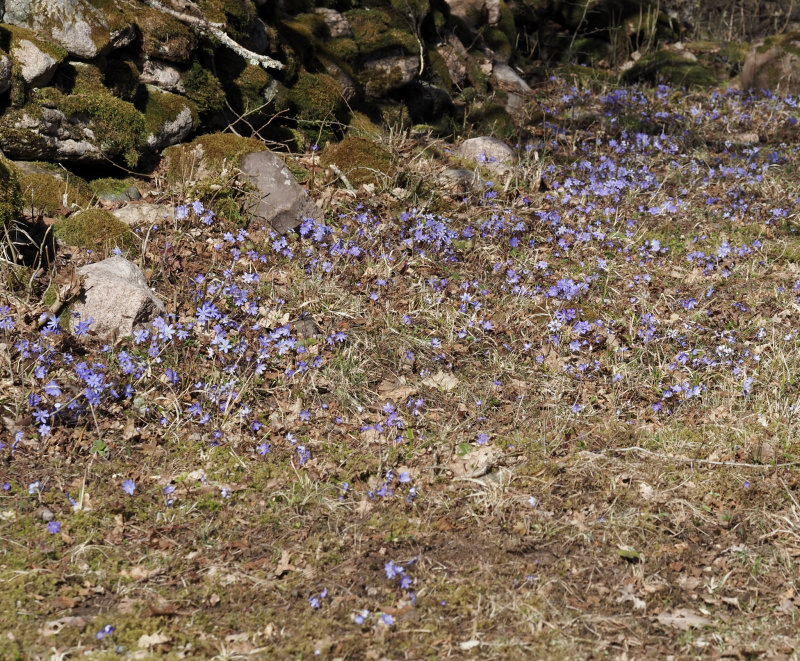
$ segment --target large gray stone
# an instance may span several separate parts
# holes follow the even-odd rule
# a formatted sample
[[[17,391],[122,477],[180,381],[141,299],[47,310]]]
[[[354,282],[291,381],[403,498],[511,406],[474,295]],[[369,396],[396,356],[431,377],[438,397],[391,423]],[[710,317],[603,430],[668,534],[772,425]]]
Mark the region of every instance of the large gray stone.
[[[149,323],[157,316],[165,313],[165,308],[161,302],[149,289],[144,275],[138,266],[120,256],[114,256],[99,262],[87,265],[78,269],[78,273],[84,277],[81,296],[70,308],[71,323],[79,318],[83,320],[94,319],[90,328],[101,340],[131,335],[136,327]]]
[[[88,59],[96,57],[110,42],[110,34],[108,22],[99,10],[92,6],[88,0],[16,0],[6,3],[3,22],[34,30],[43,38],[53,40],[67,50],[70,54],[79,58]]]
[[[4,93],[10,88],[11,84],[12,64],[10,59],[5,55],[0,55],[0,94]]]
[[[511,166],[515,164],[517,160],[514,150],[505,143],[495,137],[482,136],[465,140],[457,150],[457,156],[480,164],[490,170],[498,172],[504,172],[509,170]]]
[[[269,223],[275,231],[281,234],[285,233],[299,226],[304,218],[311,218],[320,223],[323,222],[323,213],[294,178],[282,160],[270,151],[263,151],[246,155],[241,161],[240,170],[251,184],[255,187],[257,192],[250,195],[245,207],[245,213],[252,214],[254,218]]]
[[[28,39],[19,39],[12,44],[11,54],[20,66],[20,70],[25,83],[32,87],[39,87],[46,86],[52,78],[58,66],[59,62]]]

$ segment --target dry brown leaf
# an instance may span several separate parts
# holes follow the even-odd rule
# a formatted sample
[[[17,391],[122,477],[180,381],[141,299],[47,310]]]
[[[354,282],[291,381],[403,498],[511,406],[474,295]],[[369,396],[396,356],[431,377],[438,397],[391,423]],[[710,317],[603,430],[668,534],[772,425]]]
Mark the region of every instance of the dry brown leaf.
[[[289,551],[284,549],[281,553],[281,557],[274,572],[275,577],[278,578],[290,571],[296,571],[296,567],[291,564],[291,555]]]
[[[423,385],[430,387],[437,387],[447,391],[453,390],[459,385],[460,381],[451,373],[447,373],[440,370],[434,375],[432,375],[422,380]]]
[[[81,628],[85,627],[88,622],[87,618],[80,616],[68,616],[59,619],[46,622],[44,626],[39,631],[40,635],[47,637],[57,635],[64,627]]]
[[[484,445],[463,456],[458,456],[453,459],[449,466],[455,477],[475,478],[483,476],[496,466],[502,455],[501,450],[494,446],[488,445]]]

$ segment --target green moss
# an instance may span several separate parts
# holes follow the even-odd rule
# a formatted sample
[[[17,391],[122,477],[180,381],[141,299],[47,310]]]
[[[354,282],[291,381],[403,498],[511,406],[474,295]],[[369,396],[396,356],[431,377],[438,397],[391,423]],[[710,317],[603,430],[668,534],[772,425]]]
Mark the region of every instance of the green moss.
[[[196,44],[195,36],[190,27],[162,12],[146,8],[138,8],[136,16],[136,21],[142,35],[142,49],[145,54],[154,58],[164,59],[175,62],[188,62],[192,51]]]
[[[0,23],[0,49],[10,53],[13,42],[24,39],[33,42],[38,48],[52,57],[59,62],[65,60],[68,54],[64,48],[47,40],[42,40],[34,31],[24,28]]]
[[[201,118],[221,112],[225,107],[225,91],[219,80],[209,71],[202,66],[199,62],[195,61],[190,69],[183,77],[186,98],[193,102]]]
[[[353,186],[369,183],[384,183],[386,177],[392,173],[393,169],[392,158],[390,152],[374,141],[359,137],[347,137],[339,143],[329,145],[322,151],[321,162],[326,167],[331,164],[335,164],[347,177]]]
[[[428,68],[431,73],[432,81],[435,85],[445,90],[451,94],[455,88],[449,70],[445,61],[441,54],[433,48],[427,50],[426,55],[428,62]]]
[[[336,38],[328,41],[326,44],[328,51],[335,57],[346,63],[353,63],[359,52],[358,46],[354,40],[350,38]]]
[[[67,174],[65,178],[61,173],[46,172],[46,164],[35,165],[36,171],[19,171],[19,181],[25,208],[33,208],[45,215],[53,217],[61,214],[65,195],[66,195],[66,207],[71,209],[72,205],[85,206],[91,201],[92,193],[85,181],[73,175]]]
[[[82,115],[88,118],[96,137],[96,144],[99,149],[110,156],[122,155],[129,166],[133,167],[138,161],[140,148],[146,135],[144,118],[131,103],[119,99],[104,89],[94,89],[92,79],[77,79],[75,85],[76,93],[67,95],[53,88],[45,88],[39,92],[42,104],[53,106],[68,116],[75,115]],[[85,135],[78,138],[85,139]]]
[[[622,80],[629,83],[638,81],[654,83],[664,81],[677,86],[696,87],[709,87],[718,84],[718,80],[706,67],[679,54],[665,50],[660,50],[644,56],[622,75]]]
[[[363,137],[371,140],[375,140],[381,137],[383,132],[380,127],[376,124],[366,115],[356,111],[351,113],[347,134],[352,137]]]
[[[158,133],[166,122],[174,121],[182,111],[188,107],[192,113],[192,118],[195,126],[200,121],[197,113],[190,101],[182,96],[161,91],[154,87],[148,86],[145,106],[143,110],[145,123],[145,130],[148,135]]]
[[[484,38],[487,44],[494,52],[498,54],[504,59],[510,59],[512,52],[512,43],[504,31],[498,27],[489,27],[484,32]]]
[[[0,228],[4,228],[8,227],[9,223],[20,217],[23,207],[23,199],[16,169],[10,161],[0,157]]]
[[[351,25],[355,41],[361,54],[368,54],[384,50],[400,48],[408,54],[415,54],[418,50],[418,44],[415,37],[411,34],[401,15],[390,10],[376,9],[354,9],[343,13]]]
[[[217,23],[222,23],[227,27],[226,31],[233,37],[239,39],[246,38],[248,29],[253,20],[257,15],[254,5],[247,0],[198,0],[197,4],[206,20]]]
[[[136,186],[136,180],[131,177],[120,179],[108,177],[92,180],[89,185],[96,195],[107,194],[123,194],[132,186]]]
[[[266,150],[264,143],[254,138],[246,138],[230,133],[214,133],[196,137],[191,143],[173,146],[164,151],[168,162],[167,180],[173,183],[189,180],[192,176],[204,171],[207,176],[218,176],[221,170],[224,161],[229,168],[237,166],[241,157],[249,153]],[[202,163],[198,162],[196,154],[199,146],[202,151]]]
[[[264,92],[271,81],[269,74],[261,67],[248,64],[233,80],[233,87],[235,91],[233,95],[235,102],[234,109],[243,114],[265,105],[265,100]],[[226,90],[229,94],[231,96],[230,90]]]
[[[313,74],[303,70],[289,93],[289,99],[295,107],[299,118],[312,121],[329,121],[338,117],[345,108],[340,87],[334,78],[326,74]]]
[[[57,238],[68,244],[95,250],[99,248],[107,253],[117,246],[126,251],[135,251],[134,235],[128,225],[118,219],[112,214],[104,209],[94,208],[74,214],[65,220],[59,222],[54,225],[54,233]]]
[[[516,124],[512,118],[505,109],[503,105],[494,101],[490,101],[473,108],[468,115],[468,121],[475,124],[482,133],[491,135],[500,138],[507,138],[514,134],[517,129]]]

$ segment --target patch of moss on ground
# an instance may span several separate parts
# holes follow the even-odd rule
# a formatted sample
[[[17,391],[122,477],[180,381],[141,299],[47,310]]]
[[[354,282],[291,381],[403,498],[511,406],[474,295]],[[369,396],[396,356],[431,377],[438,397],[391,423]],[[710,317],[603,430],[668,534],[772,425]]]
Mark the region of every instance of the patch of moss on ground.
[[[20,217],[23,207],[23,199],[18,178],[17,170],[10,161],[0,157],[0,229],[5,229],[14,220]]]
[[[37,167],[37,171],[19,171],[19,181],[25,208],[33,208],[48,216],[56,216],[60,214],[64,205],[66,194],[66,207],[71,209],[72,205],[85,206],[90,202],[92,195],[91,191],[85,181],[73,175],[62,176],[51,173]]]
[[[339,143],[329,145],[322,151],[321,162],[325,167],[332,164],[336,165],[345,175],[353,186],[357,186],[369,183],[384,183],[386,177],[392,173],[393,168],[392,157],[390,152],[376,142],[360,137],[347,137]]]
[[[237,166],[242,156],[254,152],[266,150],[264,143],[254,138],[248,138],[229,133],[213,133],[199,136],[189,143],[170,147],[165,151],[165,155],[168,160],[168,170],[167,177],[170,182],[177,182],[184,181],[191,177],[193,173],[196,175],[204,170],[207,176],[218,176],[224,161],[229,168]],[[201,164],[197,157],[198,151],[202,151]]]
[[[131,186],[135,186],[137,182],[134,178],[130,177],[122,179],[109,177],[92,180],[89,184],[93,192],[98,195],[105,194],[109,194],[120,195],[125,193]]]
[[[94,250],[99,248],[104,252],[109,252],[115,247],[119,247],[124,251],[135,251],[134,235],[128,225],[118,219],[112,214],[104,209],[94,208],[74,214],[68,218],[53,225],[55,237],[68,244]]]
[[[622,75],[622,80],[629,83],[636,82],[646,82],[653,83],[664,82],[679,86],[692,87],[710,87],[718,84],[718,80],[711,71],[704,66],[680,54],[665,50],[660,50],[654,53],[644,56]]]

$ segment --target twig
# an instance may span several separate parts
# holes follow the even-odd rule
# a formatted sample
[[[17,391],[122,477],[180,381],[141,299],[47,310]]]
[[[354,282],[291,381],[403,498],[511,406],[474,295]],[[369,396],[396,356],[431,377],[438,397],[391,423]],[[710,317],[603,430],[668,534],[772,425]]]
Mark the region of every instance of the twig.
[[[355,190],[350,182],[344,173],[334,164],[330,164],[329,167],[334,173],[338,177],[342,180],[348,192],[355,194]]]
[[[686,463],[708,465],[744,468],[772,469],[793,467],[800,466],[800,461],[777,464],[756,464],[741,462],[735,462],[719,461],[704,459],[696,459],[654,452],[638,446],[632,446],[630,447],[609,449],[599,452],[600,454],[613,453],[624,453],[637,452],[662,459]]]
[[[170,9],[157,0],[145,0],[145,4],[152,8],[167,14],[190,26],[201,34],[210,34],[230,49],[254,65],[261,65],[264,69],[272,68],[281,70],[285,66],[280,62],[267,56],[258,54],[243,47],[226,34],[222,29],[223,24],[212,23],[204,19]]]

